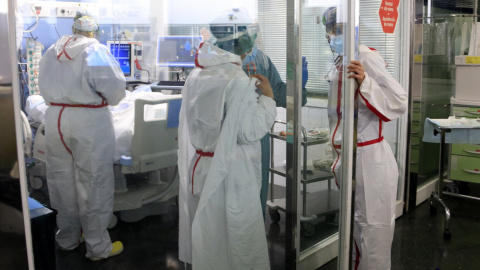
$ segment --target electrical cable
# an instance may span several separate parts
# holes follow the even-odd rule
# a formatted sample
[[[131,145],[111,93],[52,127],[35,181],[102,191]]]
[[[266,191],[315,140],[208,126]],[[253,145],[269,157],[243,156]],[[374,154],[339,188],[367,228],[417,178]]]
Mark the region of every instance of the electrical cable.
[[[59,38],[60,38],[60,36],[57,29],[56,24],[54,24],[54,27]]]

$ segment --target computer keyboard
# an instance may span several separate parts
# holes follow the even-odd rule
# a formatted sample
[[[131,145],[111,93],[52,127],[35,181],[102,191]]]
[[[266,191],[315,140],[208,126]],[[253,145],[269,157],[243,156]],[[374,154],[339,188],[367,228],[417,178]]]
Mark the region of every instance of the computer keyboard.
[[[159,81],[157,85],[160,86],[184,86],[185,82],[186,81]]]
[[[152,85],[150,86],[153,92],[160,92],[165,93],[166,90],[171,90],[171,93],[167,93],[170,94],[180,94],[183,87],[185,83],[185,81],[160,81],[156,84],[158,85]]]

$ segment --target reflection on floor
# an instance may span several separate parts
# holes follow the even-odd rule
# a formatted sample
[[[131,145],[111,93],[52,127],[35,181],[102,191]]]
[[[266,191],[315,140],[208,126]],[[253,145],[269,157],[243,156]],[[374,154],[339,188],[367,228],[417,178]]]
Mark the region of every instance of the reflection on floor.
[[[133,270],[156,269],[185,269],[183,263],[178,260],[178,211],[176,205],[172,203],[169,214],[158,216],[154,216],[148,217],[138,222],[133,223],[119,222],[115,228],[109,231],[113,242],[119,240],[123,242],[125,248],[122,254],[102,261],[92,262],[84,257],[86,251],[84,244],[72,251],[62,251],[57,246],[55,251],[57,266],[57,270],[97,270]],[[267,216],[266,226],[267,236],[269,240],[269,250],[272,269],[283,269],[284,261],[284,247],[285,229],[283,223],[278,224],[272,223]],[[281,212],[282,220],[286,217]]]
[[[300,225],[301,229],[300,236],[300,251],[305,250],[324,240],[338,232],[338,208],[339,204],[338,199],[339,194],[334,184],[331,185],[333,190],[329,191],[329,186],[327,181],[319,182],[320,181],[310,183],[306,191],[307,198],[304,202],[302,197],[299,198],[300,209],[306,206],[307,211],[303,217],[302,215]],[[275,198],[285,198],[285,188],[280,186],[275,185],[274,189]],[[284,219],[279,222],[284,225]],[[300,193],[303,194],[303,187]],[[270,219],[274,220],[275,216]]]
[[[19,179],[14,179],[0,171],[0,269],[27,269],[28,267],[26,244],[24,230],[24,221],[22,211],[22,206],[20,188],[20,183]]]
[[[132,223],[128,223],[119,221],[116,227],[109,231],[112,241],[121,240],[124,245],[124,250],[122,254],[102,261],[92,262],[84,257],[86,252],[84,243],[78,248],[72,251],[65,252],[56,247],[56,252],[57,270],[72,269],[87,269],[118,270],[123,269],[127,270],[144,269],[184,269],[182,264],[178,259],[178,211],[174,202],[170,207],[171,211],[168,214],[160,216],[150,216],[138,222]]]
[[[443,214],[440,210],[435,216],[430,216],[428,203],[423,203],[413,211],[397,220],[395,231],[395,237],[392,250],[392,270],[439,269],[443,270],[458,269],[477,269],[480,264],[480,257],[477,253],[480,249],[480,204],[470,201],[450,198],[446,201],[452,212],[451,228],[452,234],[452,239],[448,241],[443,241]],[[169,213],[165,215],[148,217],[136,223],[130,223],[120,222],[110,233],[113,240],[121,240],[125,246],[124,254],[97,262],[92,262],[84,258],[85,246],[81,246],[75,250],[67,252],[61,250],[57,247],[55,251],[56,255],[57,270],[72,269],[130,270],[143,269],[185,269],[183,264],[178,259],[178,212],[176,205],[172,202]],[[281,220],[278,224],[272,223],[267,213],[265,226],[269,245],[269,252],[272,269],[285,270],[284,263],[285,217],[284,213],[280,212]],[[331,270],[336,269],[336,260],[332,260],[318,270]]]
[[[392,270],[416,270],[437,269],[441,270],[462,269],[479,269],[480,261],[479,250],[480,252],[480,203],[467,200],[445,197],[447,206],[450,208],[451,214],[450,228],[453,237],[449,240],[443,240],[443,221],[445,216],[440,207],[437,207],[437,214],[431,216],[428,202],[424,202],[411,212],[397,219],[396,223],[394,239],[392,249]],[[480,186],[470,184],[471,191],[470,195],[480,197]],[[336,259],[318,269],[321,270],[331,270],[336,269]]]

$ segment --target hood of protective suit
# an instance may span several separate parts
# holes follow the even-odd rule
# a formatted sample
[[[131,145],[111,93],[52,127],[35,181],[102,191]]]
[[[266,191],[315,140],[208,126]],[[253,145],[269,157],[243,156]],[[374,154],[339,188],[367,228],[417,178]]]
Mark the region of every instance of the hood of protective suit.
[[[230,53],[215,46],[209,43],[204,43],[200,44],[195,61],[196,66],[201,68],[206,67],[216,66],[222,64],[229,63],[233,63],[241,66],[242,62],[240,56]]]
[[[63,36],[57,41],[55,45],[54,44],[57,57],[57,60],[61,61],[65,61],[72,60],[82,52],[86,47],[99,41],[94,38],[89,38],[79,35],[74,35],[72,36]]]

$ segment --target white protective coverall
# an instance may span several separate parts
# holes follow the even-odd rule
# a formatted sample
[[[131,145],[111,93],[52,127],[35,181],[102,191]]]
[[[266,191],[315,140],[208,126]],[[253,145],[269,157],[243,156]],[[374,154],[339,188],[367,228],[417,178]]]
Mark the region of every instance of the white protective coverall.
[[[353,257],[355,269],[370,270],[383,270],[390,269],[391,246],[393,238],[395,215],[395,207],[398,179],[398,170],[396,160],[388,143],[384,140],[383,133],[384,122],[390,121],[401,116],[407,110],[407,94],[401,86],[389,73],[385,67],[385,62],[378,52],[360,44],[359,49],[359,60],[365,68],[365,78],[357,92],[358,107],[355,199],[354,214],[354,253]],[[332,166],[338,185],[341,174],[340,158],[342,137],[341,108],[341,94],[343,70],[340,57],[330,73],[330,88],[328,109],[333,150],[334,162]]]
[[[115,105],[124,97],[126,83],[122,72],[116,61],[110,54],[107,48],[95,39],[78,35],[62,37],[47,50],[40,63],[39,86],[42,95],[49,106],[46,111],[45,120],[47,168],[47,180],[52,207],[58,211],[57,218],[58,231],[55,239],[61,248],[70,250],[78,246],[82,229],[84,234],[87,250],[86,257],[108,257],[112,247],[107,228],[110,221],[113,209],[114,180],[113,169],[115,140],[111,113],[106,104]]]
[[[276,117],[276,106],[273,99],[256,93],[256,79],[249,78],[242,69],[240,57],[220,49],[208,43],[202,43],[196,58],[196,67],[189,76],[182,91],[183,99],[180,115],[179,138],[180,209],[179,254],[180,260],[192,264],[193,269],[200,270],[223,269],[254,270],[270,269],[265,230],[259,195],[261,186],[261,154],[260,139],[268,132]]]

